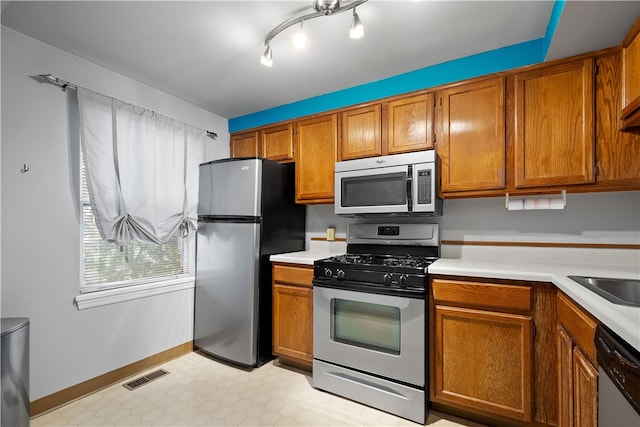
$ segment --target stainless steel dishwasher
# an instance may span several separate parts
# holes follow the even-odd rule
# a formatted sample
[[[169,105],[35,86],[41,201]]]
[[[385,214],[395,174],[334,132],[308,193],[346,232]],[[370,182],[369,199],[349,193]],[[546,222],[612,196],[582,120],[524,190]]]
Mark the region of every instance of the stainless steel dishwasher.
[[[600,325],[596,328],[595,342],[599,366],[598,389],[598,425],[602,427],[632,426],[636,427],[640,426],[640,352],[607,328]]]

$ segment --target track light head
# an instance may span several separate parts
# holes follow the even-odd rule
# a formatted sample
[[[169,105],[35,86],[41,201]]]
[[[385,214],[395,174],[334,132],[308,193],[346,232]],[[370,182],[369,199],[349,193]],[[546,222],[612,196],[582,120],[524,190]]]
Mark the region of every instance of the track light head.
[[[272,50],[269,44],[267,44],[264,52],[261,58],[261,64],[270,67],[273,65],[272,54]]]
[[[350,38],[353,39],[358,39],[363,37],[364,33],[364,31],[363,26],[355,8],[354,9],[353,17],[350,29]]]
[[[303,49],[305,47],[306,43],[306,36],[305,34],[303,25],[304,21],[301,21],[299,31],[294,35],[293,39],[293,43],[295,47],[299,49]]]

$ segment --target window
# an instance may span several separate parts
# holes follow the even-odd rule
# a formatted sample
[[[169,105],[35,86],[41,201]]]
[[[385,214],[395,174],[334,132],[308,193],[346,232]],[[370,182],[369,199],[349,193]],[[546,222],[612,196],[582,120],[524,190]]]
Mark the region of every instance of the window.
[[[165,245],[148,244],[135,241],[126,248],[121,248],[112,243],[103,241],[95,224],[92,207],[90,203],[83,158],[81,154],[80,172],[82,212],[81,285],[81,293],[179,278],[193,276],[194,266],[192,251],[195,239],[192,232],[187,238],[176,236]]]

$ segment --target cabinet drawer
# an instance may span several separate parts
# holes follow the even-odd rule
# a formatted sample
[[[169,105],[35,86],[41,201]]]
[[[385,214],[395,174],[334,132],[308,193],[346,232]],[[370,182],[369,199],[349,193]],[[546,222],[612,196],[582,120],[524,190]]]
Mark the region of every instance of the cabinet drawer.
[[[582,348],[587,356],[591,359],[592,363],[596,364],[596,353],[594,341],[595,331],[597,324],[596,320],[578,306],[564,294],[558,293],[557,310],[557,320],[573,338],[578,346]]]
[[[499,309],[517,310],[528,311],[532,309],[532,295],[530,286],[522,285],[510,285],[447,280],[435,279],[432,282],[432,289],[434,300],[440,303],[444,302],[456,305],[461,305]]]
[[[299,267],[287,265],[273,264],[273,282],[293,284],[308,287],[312,287],[313,272],[313,268],[307,267]]]

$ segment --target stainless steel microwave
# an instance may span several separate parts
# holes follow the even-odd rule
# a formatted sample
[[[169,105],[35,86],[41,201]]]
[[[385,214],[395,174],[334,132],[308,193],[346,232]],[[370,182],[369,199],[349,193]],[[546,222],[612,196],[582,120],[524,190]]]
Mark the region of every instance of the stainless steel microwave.
[[[441,202],[438,198],[436,189],[437,175],[435,150],[417,152],[335,162],[335,214],[353,216],[381,215],[385,214],[398,215],[441,215]]]

